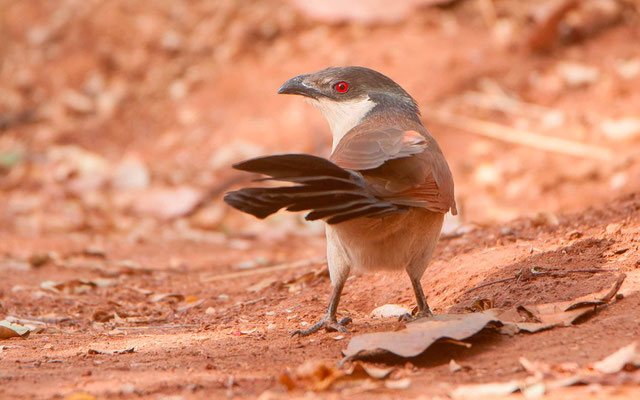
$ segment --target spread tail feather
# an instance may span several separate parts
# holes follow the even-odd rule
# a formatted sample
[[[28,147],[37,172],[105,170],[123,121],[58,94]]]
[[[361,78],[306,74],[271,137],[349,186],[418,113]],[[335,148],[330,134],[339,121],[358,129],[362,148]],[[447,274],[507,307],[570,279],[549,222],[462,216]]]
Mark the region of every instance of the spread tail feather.
[[[283,208],[289,211],[310,211],[304,218],[308,220],[325,219],[326,223],[334,224],[358,217],[380,215],[392,212],[405,212],[405,207],[394,204],[376,197],[368,190],[365,181],[359,174],[346,170],[323,158],[302,154],[288,154],[256,158],[233,165],[235,169],[266,175],[269,177],[258,180],[275,180],[295,183],[295,186],[256,188],[245,188],[227,193],[223,199],[226,203],[239,210],[263,219]]]

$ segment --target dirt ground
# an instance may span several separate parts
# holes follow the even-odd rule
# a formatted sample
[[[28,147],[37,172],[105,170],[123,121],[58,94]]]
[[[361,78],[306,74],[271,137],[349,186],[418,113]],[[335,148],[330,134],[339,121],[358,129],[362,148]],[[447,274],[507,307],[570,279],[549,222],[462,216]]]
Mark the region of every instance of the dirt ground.
[[[640,3],[630,0],[539,1],[485,0],[381,2],[374,1],[326,2],[325,8],[298,0],[97,1],[0,0],[0,320],[31,327],[29,337],[0,340],[0,398],[174,398],[449,398],[463,385],[527,380],[533,374],[521,360],[585,368],[640,338]],[[610,287],[623,272],[627,277],[617,297],[590,317],[569,326],[509,336],[488,328],[461,343],[439,342],[417,357],[407,359],[389,354],[365,357],[363,365],[394,369],[386,380],[344,381],[324,391],[300,381],[290,391],[285,378],[300,375],[301,365],[322,364],[335,372],[354,364],[337,366],[350,339],[361,334],[402,330],[406,325],[395,318],[373,318],[370,312],[385,303],[414,307],[409,280],[404,274],[378,273],[352,276],[345,287],[338,315],[353,317],[348,334],[322,332],[306,338],[289,338],[292,331],[316,321],[326,309],[331,287],[324,261],[325,243],[322,225],[304,222],[302,215],[281,213],[262,222],[232,210],[220,201],[225,190],[250,183],[251,178],[230,170],[231,162],[277,152],[304,152],[327,156],[331,148],[328,127],[317,111],[297,98],[276,95],[277,88],[288,78],[332,65],[365,65],[391,76],[420,102],[424,123],[440,144],[454,174],[460,217],[448,218],[436,255],[421,282],[435,314],[470,313],[479,300],[498,308],[572,300]],[[546,390],[551,398],[639,398],[640,372],[629,365],[600,382]],[[462,366],[454,372],[450,360]]]

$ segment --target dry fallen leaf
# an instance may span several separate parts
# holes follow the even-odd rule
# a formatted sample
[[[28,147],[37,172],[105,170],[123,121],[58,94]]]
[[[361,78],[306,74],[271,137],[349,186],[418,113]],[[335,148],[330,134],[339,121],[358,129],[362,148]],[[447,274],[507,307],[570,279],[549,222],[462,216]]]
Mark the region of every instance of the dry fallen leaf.
[[[22,325],[16,324],[6,320],[2,320],[4,321],[0,321],[0,340],[8,339],[14,337],[20,337],[24,339],[28,337],[32,330],[28,327]]]
[[[408,378],[403,378],[405,379],[394,380],[390,380],[385,382],[385,386],[387,389],[404,390],[409,388],[412,381]]]
[[[470,311],[475,312],[484,311],[490,309],[494,307],[494,303],[491,299],[481,298],[483,299],[478,299],[476,300],[468,307]]]
[[[438,340],[469,346],[461,341],[474,335],[494,321],[503,333],[512,334],[522,331],[535,332],[557,326],[568,326],[580,319],[595,313],[596,306],[605,304],[612,299],[620,288],[626,277],[623,273],[610,288],[569,301],[532,305],[520,306],[505,310],[492,309],[477,313],[454,315],[438,315],[408,323],[406,329],[400,331],[372,333],[353,337],[344,353],[346,360],[357,358],[361,353],[384,350],[402,357],[411,357],[418,356]],[[523,313],[528,319],[523,321]]]
[[[105,351],[105,350],[90,349],[88,350],[88,354],[93,355],[101,355],[122,354],[127,354],[134,353],[136,350],[136,346],[129,348],[121,350],[116,350],[108,351],[110,350]]]
[[[459,371],[463,369],[462,368],[454,359],[451,359],[449,363],[449,368],[450,372],[454,373]]]
[[[279,377],[279,382],[291,390],[298,387],[310,389],[316,391],[324,391],[329,389],[338,383],[342,383],[350,381],[383,380],[389,377],[395,368],[380,368],[359,363],[354,363],[348,368],[342,370],[323,362],[313,361],[308,361],[300,366],[294,374],[286,373]]]
[[[261,291],[266,288],[271,286],[277,282],[278,282],[278,279],[273,277],[269,277],[262,280],[255,284],[248,287],[247,291],[255,293]]]
[[[640,367],[640,352],[638,348],[637,342],[633,342],[600,361],[593,364],[592,367],[595,370],[605,374],[609,374],[621,371],[627,366],[631,366],[635,369]]]
[[[605,304],[614,298],[626,278],[626,274],[621,274],[611,287],[604,289],[599,292],[593,293],[568,301],[549,303],[534,305],[522,305],[505,310],[498,315],[499,320],[505,325],[501,328],[501,332],[510,335],[522,331],[533,333],[558,326],[569,326],[581,319],[588,317],[596,312],[596,306]],[[522,321],[523,315],[527,316],[526,321]]]
[[[186,302],[188,303],[184,305],[176,308],[176,312],[182,312],[192,308],[195,308],[199,306],[204,303],[205,300],[203,299],[199,299],[201,300],[197,300],[190,302]]]
[[[487,326],[490,322],[498,322],[496,310],[487,310],[486,312],[455,315],[438,315],[407,324],[406,329],[395,332],[384,332],[367,334],[354,337],[350,342],[347,349],[343,352],[347,359],[352,359],[367,351],[385,350],[403,357],[413,357],[422,353],[439,339],[449,338],[456,340],[463,340],[474,335]]]
[[[175,293],[160,293],[162,294],[157,294],[151,297],[150,300],[152,302],[159,302],[163,300],[168,299],[174,302],[181,302],[185,300],[185,296],[181,294]]]
[[[531,361],[523,357],[518,360],[530,377],[522,380],[503,383],[493,383],[474,385],[465,385],[454,389],[451,393],[452,398],[466,398],[503,396],[520,390],[525,398],[538,398],[553,390],[570,386],[581,384],[610,385],[618,386],[624,383],[628,385],[633,383],[637,384],[640,380],[627,372],[640,368],[640,355],[637,342],[633,342],[601,360],[581,369],[574,363],[549,364],[542,361]]]
[[[67,281],[58,283],[51,281],[45,281],[40,284],[40,288],[49,291],[56,293],[73,294],[82,294],[87,293],[98,287],[108,287],[117,285],[117,280],[113,279],[104,279],[86,280],[74,279]]]
[[[460,386],[454,389],[451,393],[451,395],[454,399],[459,398],[465,399],[472,398],[491,398],[495,396],[505,396],[515,392],[520,389],[520,384],[515,381],[510,381],[510,382],[467,385]]]
[[[21,335],[17,332],[12,329],[5,326],[0,325],[0,340],[3,340],[8,339],[14,337],[20,337],[25,338],[28,336],[29,332],[28,330],[24,335]]]

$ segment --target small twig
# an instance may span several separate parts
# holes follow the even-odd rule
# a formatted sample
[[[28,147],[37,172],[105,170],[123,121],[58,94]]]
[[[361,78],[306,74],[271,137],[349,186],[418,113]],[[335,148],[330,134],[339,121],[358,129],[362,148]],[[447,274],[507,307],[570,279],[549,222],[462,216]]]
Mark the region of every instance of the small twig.
[[[567,270],[563,270],[559,268],[550,268],[538,266],[534,266],[529,270],[533,276],[537,276],[550,274],[556,272],[565,273],[590,273],[611,272],[615,272],[619,270],[618,268],[606,269],[583,269]],[[518,284],[524,275],[521,268],[514,276],[493,281],[484,283],[469,289],[462,293],[464,294],[492,285],[513,280],[517,280]]]
[[[604,268],[586,269],[579,269],[565,270],[558,268],[550,268],[538,266],[531,267],[531,273],[536,275],[548,273],[552,272],[573,273],[588,273],[611,272],[615,272],[619,271],[619,268],[603,269]]]
[[[440,339],[440,342],[448,343],[464,347],[469,348],[473,347],[472,346],[472,344],[467,342],[460,341],[449,338],[442,338],[444,339]]]
[[[431,119],[438,122],[464,131],[510,143],[517,144],[551,152],[605,161],[610,161],[612,158],[612,153],[609,149],[598,146],[586,144],[560,138],[541,135],[533,132],[521,130],[491,122],[463,116],[441,111],[432,111],[427,109],[423,113],[426,119]]]
[[[462,294],[466,294],[468,293],[491,285],[508,281],[513,280],[517,278],[517,276],[512,276],[514,277],[505,278],[498,280],[481,284],[477,286],[467,290]]]
[[[259,302],[267,300],[266,299],[266,297],[263,297],[243,303],[240,304],[243,306],[251,305]]]
[[[155,329],[164,329],[187,328],[195,328],[201,326],[199,325],[193,324],[190,324],[186,325],[160,325],[138,326],[119,326],[114,329],[123,330],[134,330]]]
[[[321,265],[326,263],[326,258],[315,259],[283,264],[272,266],[257,268],[249,270],[214,276],[202,279],[202,281],[207,283],[211,282],[250,276],[289,269],[301,268],[313,266]]]
[[[578,273],[582,272],[589,273],[610,272],[615,272],[619,271],[619,268],[612,268],[610,269],[582,269],[572,270],[568,270],[565,272],[574,273]]]

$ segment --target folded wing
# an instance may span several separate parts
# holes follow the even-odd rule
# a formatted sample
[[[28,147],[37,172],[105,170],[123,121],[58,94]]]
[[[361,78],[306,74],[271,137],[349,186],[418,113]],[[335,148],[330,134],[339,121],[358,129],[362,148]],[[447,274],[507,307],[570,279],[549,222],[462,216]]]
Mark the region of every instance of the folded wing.
[[[402,129],[398,128],[378,129],[378,124],[362,124],[343,137],[330,158],[334,163],[343,168],[360,172],[372,193],[376,196],[395,204],[425,208],[435,212],[445,213],[451,210],[452,214],[457,214],[452,176],[443,154],[436,142],[421,125],[416,124],[412,129]]]

